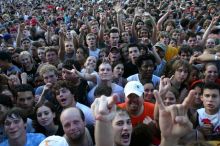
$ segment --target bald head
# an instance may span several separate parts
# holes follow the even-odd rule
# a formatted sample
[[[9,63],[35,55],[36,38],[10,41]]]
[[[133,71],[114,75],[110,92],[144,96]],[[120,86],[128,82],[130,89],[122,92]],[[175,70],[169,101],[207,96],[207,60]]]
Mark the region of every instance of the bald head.
[[[60,120],[63,127],[64,132],[66,136],[67,137],[73,142],[78,140],[82,138],[84,136],[85,132],[85,128],[84,115],[80,109],[73,107],[71,107],[66,109],[61,113]],[[78,131],[76,132],[71,132],[73,131]]]

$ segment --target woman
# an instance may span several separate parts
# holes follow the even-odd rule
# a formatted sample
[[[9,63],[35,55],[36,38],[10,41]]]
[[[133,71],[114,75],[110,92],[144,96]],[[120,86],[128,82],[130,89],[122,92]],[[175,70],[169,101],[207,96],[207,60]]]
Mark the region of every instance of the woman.
[[[81,67],[82,69],[83,67],[85,62],[87,57],[88,57],[88,53],[83,47],[79,47],[76,51],[76,60],[80,63]]]
[[[127,82],[127,80],[126,79],[122,77],[124,73],[124,67],[123,63],[119,62],[117,62],[112,65],[113,71],[113,83],[114,83],[122,87],[124,87]]]
[[[155,99],[153,93],[153,92],[155,88],[152,81],[150,81],[144,84],[144,101],[147,102],[155,103]]]
[[[61,125],[57,124],[57,119],[56,112],[55,108],[52,103],[48,102],[46,102],[41,105],[35,108],[36,120],[36,122],[34,126],[37,133],[42,133],[47,136],[56,135],[60,135],[61,137],[64,133]]]
[[[34,82],[37,70],[37,66],[34,61],[33,57],[31,55],[28,51],[22,51],[19,56],[19,59],[22,66],[22,71],[27,73],[27,82],[31,84],[32,85],[34,85]]]

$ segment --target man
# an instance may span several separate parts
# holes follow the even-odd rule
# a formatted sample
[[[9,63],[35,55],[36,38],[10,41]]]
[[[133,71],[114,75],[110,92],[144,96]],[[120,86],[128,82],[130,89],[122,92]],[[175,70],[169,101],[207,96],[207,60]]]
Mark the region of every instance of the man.
[[[154,104],[148,102],[144,102],[143,96],[144,90],[144,86],[138,81],[131,81],[127,83],[124,89],[125,97],[125,102],[118,105],[120,107],[128,112],[131,117],[132,125],[135,126],[139,123],[142,123],[146,117],[150,117],[152,120],[154,116]]]
[[[76,101],[76,98],[77,90],[79,90],[73,83],[68,81],[62,80],[63,81],[58,81],[54,86],[53,88],[55,92],[56,99],[61,107],[64,109],[71,107],[76,107],[80,109],[81,109],[85,116],[85,121],[87,125],[94,125],[94,123],[95,121],[90,108]]]
[[[34,106],[34,91],[33,87],[27,84],[22,84],[17,86],[16,86],[15,90],[17,94],[16,103],[15,105],[20,108],[23,109],[28,118],[27,119],[27,123],[26,121],[27,125],[26,128],[27,132],[34,132],[35,130],[32,126],[32,121],[34,114],[33,108]]]
[[[96,46],[97,42],[96,44],[96,35],[92,33],[88,33],[90,34],[87,34],[86,38],[86,42],[88,47],[89,52],[89,56],[96,56],[94,57],[98,58],[100,50],[100,48],[99,50]]]
[[[20,73],[21,71],[18,67],[12,64],[12,59],[10,54],[4,51],[0,51],[0,73],[3,73],[7,75],[16,74],[18,72]]]
[[[93,146],[93,142],[90,134],[88,130],[85,126],[86,125],[85,120],[85,118],[83,113],[80,109],[73,107],[71,107],[66,109],[61,113],[60,120],[65,134],[64,137],[69,145],[74,146]]]
[[[35,133],[26,133],[26,125],[27,119],[24,114],[23,110],[22,110],[19,108],[14,108],[10,110],[9,110],[4,119],[4,128],[6,133],[8,137],[8,140],[3,141],[5,142],[0,143],[1,146],[38,146],[40,143],[45,137],[44,135]]]
[[[46,47],[45,50],[45,52],[47,63],[55,66],[58,66],[59,62],[60,63],[58,55],[58,49],[57,49],[53,47]]]

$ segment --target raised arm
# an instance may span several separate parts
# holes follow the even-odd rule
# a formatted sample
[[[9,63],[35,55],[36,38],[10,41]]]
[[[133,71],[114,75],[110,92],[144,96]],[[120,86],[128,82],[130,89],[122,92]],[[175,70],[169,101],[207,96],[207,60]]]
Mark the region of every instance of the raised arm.
[[[21,42],[22,34],[24,30],[25,24],[23,23],[21,24],[19,24],[18,29],[18,33],[16,39],[16,47],[21,47]]]
[[[208,38],[209,33],[210,35],[211,30],[213,27],[217,22],[220,17],[219,15],[218,17],[214,17],[211,22],[207,29],[206,30],[201,41],[201,46],[205,46],[206,42]]]
[[[65,37],[64,32],[59,32],[59,48],[58,55],[60,60],[63,61],[64,60],[65,52],[65,46],[64,41]]]
[[[117,23],[120,33],[121,34],[124,30],[124,28],[121,20],[121,16],[122,12],[121,14],[123,7],[122,9],[122,5],[118,2],[114,7],[115,12],[116,10],[117,18]]]

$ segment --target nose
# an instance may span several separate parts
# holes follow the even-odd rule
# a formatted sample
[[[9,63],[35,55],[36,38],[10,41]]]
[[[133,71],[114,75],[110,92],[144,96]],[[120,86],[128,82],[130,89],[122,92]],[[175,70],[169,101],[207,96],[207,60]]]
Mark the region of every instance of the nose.
[[[129,128],[128,129],[129,126],[126,122],[123,127],[124,128],[122,129],[127,131]]]

